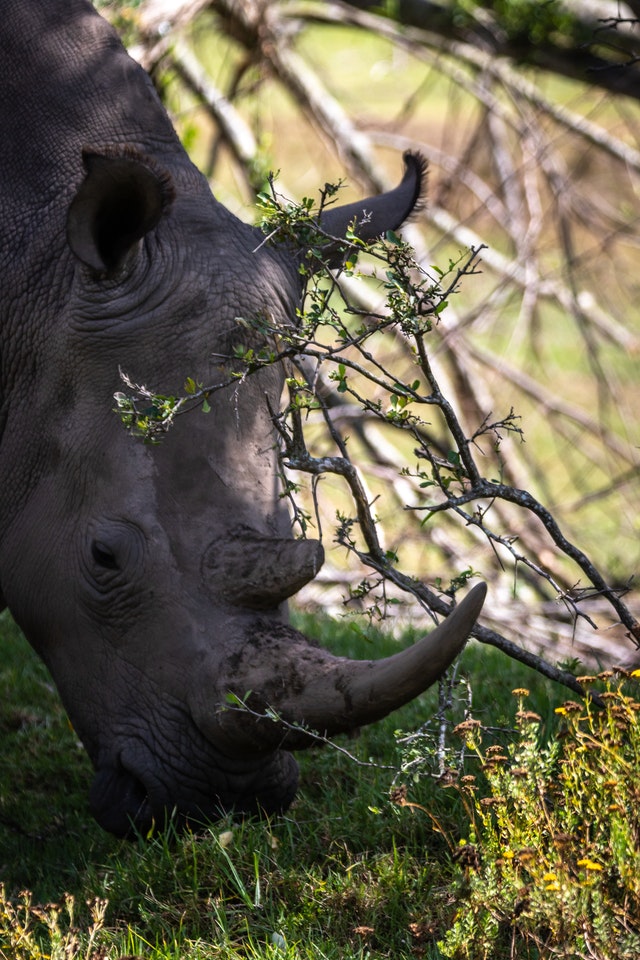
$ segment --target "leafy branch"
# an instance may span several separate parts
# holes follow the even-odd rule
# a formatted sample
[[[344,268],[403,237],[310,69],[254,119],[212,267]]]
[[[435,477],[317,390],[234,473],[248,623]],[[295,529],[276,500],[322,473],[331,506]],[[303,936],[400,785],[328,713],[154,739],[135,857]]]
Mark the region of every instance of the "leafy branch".
[[[445,267],[427,270],[415,260],[411,247],[394,233],[367,247],[352,233],[340,242],[320,228],[322,207],[333,200],[337,188],[326,186],[318,211],[307,198],[296,206],[285,202],[272,187],[260,197],[266,243],[282,243],[299,250],[303,292],[295,322],[277,324],[267,318],[238,320],[240,332],[249,336],[225,360],[232,372],[222,382],[204,385],[187,378],[185,395],[166,398],[123,378],[134,393],[116,395],[117,409],[127,429],[155,442],[181,414],[200,404],[205,411],[212,393],[241,385],[260,369],[282,363],[289,400],[282,410],[269,409],[279,438],[283,494],[292,505],[293,519],[303,537],[314,523],[322,531],[324,519],[320,483],[328,474],[339,478],[348,491],[351,506],[336,512],[333,541],[377,575],[373,582],[364,580],[345,601],[373,599],[372,606],[379,613],[374,591],[389,583],[433,614],[446,615],[456,591],[478,573],[469,565],[448,577],[436,576],[433,589],[403,570],[399,549],[384,547],[385,536],[360,464],[334,413],[347,401],[352,407],[351,427],[375,423],[397,450],[396,473],[406,484],[403,515],[417,517],[422,530],[433,531],[435,519],[446,514],[465,532],[476,531],[505,570],[510,564],[515,581],[524,568],[565,606],[572,618],[597,626],[583,604],[597,594],[607,602],[634,642],[640,645],[640,627],[622,598],[627,589],[610,586],[589,557],[566,537],[552,513],[533,493],[505,481],[509,470],[502,451],[507,438],[523,439],[523,430],[514,410],[467,425],[447,395],[434,356],[431,335],[462,282],[480,273],[481,247],[462,252]],[[548,549],[577,567],[589,584],[564,571],[561,577],[523,544],[498,508],[506,505],[534,516],[548,534]],[[571,672],[549,663],[486,626],[477,625],[473,635],[580,693],[582,688]],[[389,354],[380,349],[381,337],[400,337],[412,356],[410,370],[397,368]],[[351,293],[354,285],[376,286],[384,296],[377,310],[362,305]],[[328,264],[336,262],[336,243],[344,266],[336,272]],[[300,478],[311,477],[311,502]]]

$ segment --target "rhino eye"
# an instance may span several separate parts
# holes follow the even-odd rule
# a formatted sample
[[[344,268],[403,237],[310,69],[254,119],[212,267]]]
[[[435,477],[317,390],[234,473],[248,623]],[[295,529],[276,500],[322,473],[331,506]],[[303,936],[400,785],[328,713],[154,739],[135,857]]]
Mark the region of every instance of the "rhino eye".
[[[98,565],[106,569],[114,570],[118,569],[118,564],[115,556],[113,552],[105,543],[98,540],[93,540],[91,547],[92,557]]]

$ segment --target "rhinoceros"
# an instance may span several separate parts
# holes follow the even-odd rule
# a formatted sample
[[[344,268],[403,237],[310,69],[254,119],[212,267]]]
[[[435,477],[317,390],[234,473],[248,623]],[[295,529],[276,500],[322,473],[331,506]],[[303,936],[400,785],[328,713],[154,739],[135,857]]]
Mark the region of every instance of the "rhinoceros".
[[[352,661],[330,655],[288,625],[286,600],[315,576],[324,559],[320,542],[294,539],[278,495],[275,436],[265,397],[276,408],[283,387],[282,370],[268,367],[237,389],[212,395],[210,414],[182,417],[159,446],[132,441],[113,412],[121,365],[148,384],[179,392],[186,375],[210,384],[238,339],[236,318],[265,316],[293,323],[301,285],[296,251],[264,243],[261,234],[225,209],[186,154],[147,75],[127,54],[116,33],[86,0],[11,0],[3,4],[0,43],[2,133],[0,190],[1,304],[0,597],[48,667],[96,772],[88,800],[97,822],[118,836],[149,829],[173,814],[178,822],[213,819],[225,811],[274,813],[286,809],[297,791],[298,767],[290,751],[313,742],[306,728],[331,736],[378,719],[427,689],[461,650],[482,606],[486,587],[480,583],[425,640],[382,661]],[[420,159],[408,154],[402,183],[389,193],[327,211],[321,224],[330,236],[342,237],[355,216],[365,241],[401,225],[421,195]],[[229,695],[248,699],[249,710],[229,709]],[[257,718],[269,707],[278,721]]]

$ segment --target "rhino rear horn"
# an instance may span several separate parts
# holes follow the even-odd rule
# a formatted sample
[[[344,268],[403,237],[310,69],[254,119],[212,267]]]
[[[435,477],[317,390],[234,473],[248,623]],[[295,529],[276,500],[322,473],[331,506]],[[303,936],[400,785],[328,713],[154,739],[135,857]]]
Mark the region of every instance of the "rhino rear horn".
[[[290,538],[269,537],[237,530],[232,535],[214,543],[205,554],[203,566],[204,577],[215,596],[232,605],[257,610],[272,609],[296,593],[316,576],[324,562],[324,552],[321,542],[312,539],[294,540]]]
[[[108,276],[117,272],[136,243],[156,226],[173,201],[174,194],[170,176],[153,162],[130,148],[118,153],[83,151],[83,162],[87,173],[70,206],[67,221],[67,236],[69,244],[75,255],[98,275]]]

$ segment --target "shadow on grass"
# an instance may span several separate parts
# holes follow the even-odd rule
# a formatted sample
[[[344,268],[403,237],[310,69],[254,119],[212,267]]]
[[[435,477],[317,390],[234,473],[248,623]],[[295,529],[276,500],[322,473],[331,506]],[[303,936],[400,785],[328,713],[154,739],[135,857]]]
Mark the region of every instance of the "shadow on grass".
[[[302,956],[331,960],[361,958],[374,951],[379,957],[439,957],[434,943],[446,930],[456,908],[450,892],[453,849],[468,829],[458,793],[434,781],[429,722],[437,707],[437,688],[351,739],[337,738],[337,745],[360,761],[330,746],[300,753],[301,785],[298,798],[285,817],[237,824],[232,818],[177,837],[171,829],[164,835],[128,843],[112,838],[96,826],[87,809],[92,768],[70,725],[48,673],[6,613],[0,617],[0,738],[0,880],[13,902],[22,888],[33,891],[33,903],[60,902],[68,892],[76,899],[79,929],[90,930],[89,900],[108,899],[105,927],[100,933],[104,960],[133,954],[154,960],[197,960]],[[531,707],[548,719],[566,693],[498,652],[471,644],[463,654],[462,671],[471,678],[474,715],[509,738],[517,705],[511,689],[529,686]],[[378,633],[366,637],[346,622],[319,621],[298,614],[296,625],[338,654],[373,659],[397,650],[397,641]],[[416,749],[426,757],[393,780],[404,751],[397,731],[412,732],[426,730]],[[407,805],[390,802],[390,786],[403,783]],[[296,945],[293,953],[275,948],[281,941]],[[47,955],[47,945],[28,960]]]

